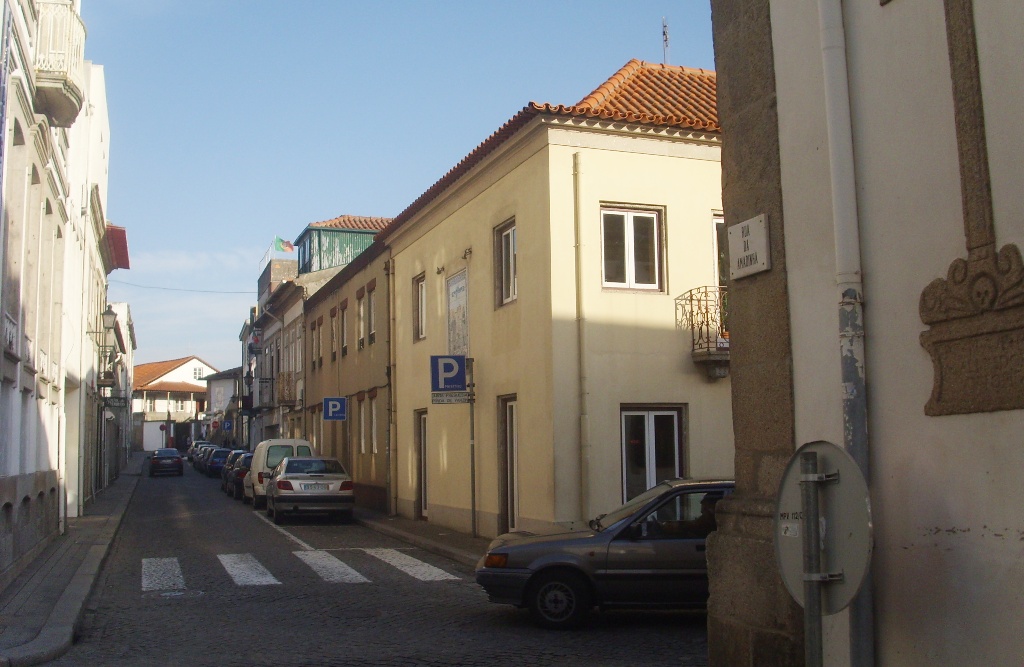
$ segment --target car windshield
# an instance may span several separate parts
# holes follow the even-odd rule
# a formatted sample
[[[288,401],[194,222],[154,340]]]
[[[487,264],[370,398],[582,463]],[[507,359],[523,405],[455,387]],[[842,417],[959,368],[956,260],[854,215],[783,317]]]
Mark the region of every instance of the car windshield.
[[[211,455],[211,459],[226,459],[230,452],[231,451],[225,450],[215,450]]]
[[[633,498],[617,509],[598,517],[591,522],[591,527],[599,531],[604,529],[633,514],[637,509],[668,491],[673,487],[666,483],[662,483],[653,487]]]
[[[346,474],[339,461],[332,459],[312,459],[304,460],[300,459],[298,460],[289,460],[286,467],[285,473],[312,474]]]

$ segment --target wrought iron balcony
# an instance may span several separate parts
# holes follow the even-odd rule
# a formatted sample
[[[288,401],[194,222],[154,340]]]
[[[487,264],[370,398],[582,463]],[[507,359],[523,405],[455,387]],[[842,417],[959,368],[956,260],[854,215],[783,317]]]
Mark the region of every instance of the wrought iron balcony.
[[[84,47],[86,32],[85,27],[70,0],[37,0],[39,15],[35,64],[36,89],[34,102],[38,110],[47,116],[53,126],[68,128],[72,125],[82,108],[84,99]]]
[[[690,330],[692,343],[691,354],[694,363],[704,368],[709,378],[713,380],[727,377],[729,367],[728,294],[726,287],[706,286],[693,289],[676,298],[676,322],[677,328]]]
[[[297,404],[296,385],[293,372],[282,372],[277,374],[276,383],[276,396],[278,404],[284,406],[293,406]]]

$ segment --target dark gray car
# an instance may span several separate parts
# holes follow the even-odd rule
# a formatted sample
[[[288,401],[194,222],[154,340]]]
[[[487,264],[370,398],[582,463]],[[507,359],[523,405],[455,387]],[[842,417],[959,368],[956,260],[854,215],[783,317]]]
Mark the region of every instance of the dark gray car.
[[[591,607],[706,608],[708,589],[705,538],[715,527],[714,507],[718,500],[734,491],[733,480],[675,480],[663,482],[634,498],[621,507],[590,522],[590,531],[540,533],[513,532],[494,538],[476,570],[476,581],[485,589],[491,601],[529,608],[536,623],[549,628],[570,628],[579,624]]]

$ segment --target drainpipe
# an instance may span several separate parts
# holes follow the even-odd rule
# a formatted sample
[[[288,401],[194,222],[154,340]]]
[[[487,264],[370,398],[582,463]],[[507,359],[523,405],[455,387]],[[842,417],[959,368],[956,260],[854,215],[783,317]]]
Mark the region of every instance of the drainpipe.
[[[842,381],[842,405],[844,444],[847,451],[857,463],[870,489],[870,465],[866,393],[863,306],[863,287],[860,257],[860,244],[846,48],[841,0],[818,0],[830,168],[839,316],[839,334]],[[873,581],[870,567],[861,590],[851,604],[849,614],[850,636],[850,664],[854,667],[874,666]]]
[[[581,236],[581,154],[577,151],[573,156],[574,227],[577,351],[579,397],[578,395],[580,452],[580,501],[579,512],[581,521],[587,521],[589,514],[589,472],[590,448],[588,402],[589,394],[586,369],[586,352],[585,307],[583,291],[584,285],[582,270],[583,251]]]
[[[393,301],[393,260],[389,254],[389,258],[385,263],[384,271],[388,330],[388,357],[386,373],[388,393],[387,405],[388,425],[385,442],[387,471],[386,476],[386,492],[388,500],[388,516],[397,516],[397,491],[394,482],[395,472],[393,468],[397,460],[392,451],[394,440],[393,435],[396,425],[394,406],[394,391],[393,387],[394,365],[394,336],[395,326]]]

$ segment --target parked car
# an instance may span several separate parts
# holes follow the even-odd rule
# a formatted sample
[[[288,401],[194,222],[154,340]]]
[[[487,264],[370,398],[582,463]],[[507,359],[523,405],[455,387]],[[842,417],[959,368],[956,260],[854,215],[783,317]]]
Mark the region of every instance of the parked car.
[[[189,448],[187,452],[187,457],[190,463],[194,461],[194,456],[199,450],[202,446],[207,445],[212,445],[214,444],[207,441],[199,440],[194,442]]]
[[[252,453],[246,453],[237,460],[234,466],[231,470],[227,480],[227,492],[235,499],[239,499],[247,502],[244,497],[243,489],[244,479],[249,470],[252,459]]]
[[[347,519],[351,518],[354,505],[354,487],[351,478],[337,459],[318,457],[284,457],[271,473],[267,485],[267,514],[273,518],[275,524],[282,523],[286,514],[312,512],[327,513]]]
[[[177,449],[169,448],[162,448],[154,451],[150,458],[149,476],[152,477],[158,474],[172,474],[180,476],[183,475],[183,462],[181,454]]]
[[[536,623],[546,628],[571,628],[581,623],[592,607],[703,608],[707,605],[708,589],[705,538],[715,527],[714,504],[734,490],[734,481],[674,479],[660,483],[615,510],[590,521],[590,530],[574,532],[551,531],[545,534],[526,532],[507,533],[494,539],[477,565],[476,580],[486,591],[491,602],[528,607]]]
[[[233,450],[226,448],[215,448],[203,459],[203,472],[209,477],[219,477],[222,469],[227,458]]]
[[[193,455],[193,467],[201,471],[203,470],[203,458],[211,451],[217,449],[216,445],[210,443],[199,447]]]
[[[246,498],[252,499],[253,509],[262,509],[266,503],[266,481],[269,477],[270,473],[280,462],[284,457],[307,456],[314,456],[318,453],[310,442],[302,439],[270,439],[260,442],[254,449],[250,470],[244,481],[244,494]]]
[[[227,492],[227,478],[235,464],[247,450],[235,449],[230,452],[220,472],[221,482],[221,490]]]

